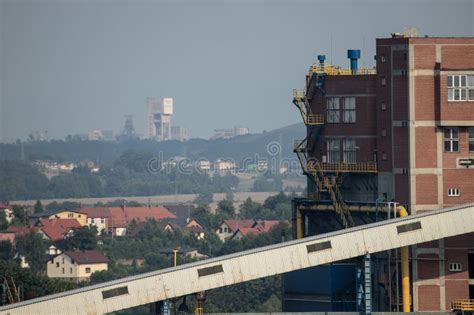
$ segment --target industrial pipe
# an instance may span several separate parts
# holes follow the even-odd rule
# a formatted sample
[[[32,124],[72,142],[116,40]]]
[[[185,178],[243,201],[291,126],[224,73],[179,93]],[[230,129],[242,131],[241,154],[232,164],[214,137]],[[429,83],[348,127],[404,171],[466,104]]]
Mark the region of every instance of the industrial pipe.
[[[401,254],[402,288],[402,294],[403,312],[410,312],[410,289],[409,266],[409,253],[408,246],[406,246],[401,248]],[[399,217],[404,217],[408,216],[407,210],[402,206],[397,206],[397,210]]]

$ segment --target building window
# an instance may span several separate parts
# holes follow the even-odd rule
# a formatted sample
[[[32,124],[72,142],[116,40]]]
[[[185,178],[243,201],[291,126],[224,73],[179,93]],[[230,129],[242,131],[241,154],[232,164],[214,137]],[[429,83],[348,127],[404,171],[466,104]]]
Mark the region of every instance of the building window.
[[[387,107],[386,108],[386,103],[382,103],[381,106],[381,110],[384,111],[385,111]]]
[[[381,57],[381,62],[384,63],[386,62],[386,58],[384,54],[382,54]]]
[[[327,141],[328,163],[340,163],[340,140],[334,139],[332,139]]]
[[[70,270],[70,274],[72,274],[73,270],[71,266]]]
[[[329,97],[331,98],[327,98],[327,122],[330,123],[339,123],[340,121],[340,111],[339,98],[337,97]]]
[[[356,148],[355,139],[344,139],[343,144],[343,162],[346,163],[356,163]]]
[[[448,191],[448,196],[452,197],[456,197],[460,196],[460,189],[456,188],[449,188]]]
[[[383,78],[381,80],[381,85],[384,86],[386,85],[386,80],[387,79]]]
[[[445,128],[444,133],[444,148],[445,152],[458,152],[459,148],[459,129],[456,127],[451,127],[449,128]]]
[[[347,97],[343,98],[343,119],[344,123],[355,123],[356,121],[356,110],[355,97]]]
[[[106,223],[105,222],[105,219],[103,218],[100,219],[102,224]]]
[[[470,101],[474,101],[474,76],[470,75],[469,76],[463,75],[450,75],[447,77],[448,95],[448,101],[464,101],[468,100]]]
[[[468,127],[468,145],[469,151],[474,152],[474,127]]]
[[[56,262],[56,267],[59,268],[60,264],[59,262]]]
[[[382,160],[387,160],[388,156],[387,158],[387,153],[386,152],[382,152]]]
[[[382,135],[382,137],[386,137],[387,131],[386,133],[386,129],[382,129],[381,133]]]
[[[449,271],[455,272],[459,272],[462,271],[462,267],[461,263],[449,263]]]
[[[223,231],[224,229],[224,233],[228,233],[228,228],[226,227],[224,227]]]
[[[65,259],[63,257],[62,259],[62,264],[66,263],[65,262]]]
[[[70,213],[68,215],[69,218],[73,218],[74,216],[74,214]]]
[[[62,274],[66,273],[65,272],[65,268],[62,268]]]
[[[91,273],[91,268],[90,267],[86,267],[85,270],[86,273]]]

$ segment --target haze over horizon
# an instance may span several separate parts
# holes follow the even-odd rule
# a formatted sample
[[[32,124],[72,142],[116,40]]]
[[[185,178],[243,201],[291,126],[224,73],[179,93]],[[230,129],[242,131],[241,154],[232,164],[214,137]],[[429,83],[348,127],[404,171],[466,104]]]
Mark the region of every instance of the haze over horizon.
[[[108,1],[67,0],[63,1],[0,0],[0,141],[11,141],[26,137],[32,130],[47,130],[50,138],[63,138],[68,134],[81,134],[93,129],[111,129],[117,132],[121,129],[126,114],[134,115],[135,128],[139,134],[146,134],[145,101],[148,96],[175,98],[173,124],[187,127],[193,137],[209,137],[213,129],[244,125],[254,132],[273,129],[300,122],[301,118],[291,102],[291,90],[304,87],[304,75],[318,54],[326,54],[329,62],[346,67],[350,64],[346,57],[346,49],[362,49],[361,65],[374,66],[375,38],[389,37],[391,32],[402,32],[406,26],[419,27],[421,35],[438,36],[474,36],[474,0],[439,1],[367,1],[355,3],[348,1],[252,1],[136,1],[126,0]]]

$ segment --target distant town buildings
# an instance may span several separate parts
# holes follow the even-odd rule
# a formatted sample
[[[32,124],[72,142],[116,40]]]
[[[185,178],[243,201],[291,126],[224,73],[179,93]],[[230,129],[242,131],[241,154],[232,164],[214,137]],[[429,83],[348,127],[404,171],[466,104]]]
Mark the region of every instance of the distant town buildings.
[[[172,126],[171,129],[171,140],[182,141],[190,140],[189,139],[188,131],[186,128],[179,126]]]
[[[249,129],[245,127],[239,126],[234,126],[234,128],[224,129],[215,129],[214,132],[213,137],[212,135],[211,139],[229,139],[238,136],[246,135],[249,134]]]
[[[28,141],[48,141],[48,131],[46,130],[42,131],[32,131],[28,136]]]
[[[114,139],[114,132],[111,130],[93,130],[89,131],[87,139],[91,141],[113,141]]]

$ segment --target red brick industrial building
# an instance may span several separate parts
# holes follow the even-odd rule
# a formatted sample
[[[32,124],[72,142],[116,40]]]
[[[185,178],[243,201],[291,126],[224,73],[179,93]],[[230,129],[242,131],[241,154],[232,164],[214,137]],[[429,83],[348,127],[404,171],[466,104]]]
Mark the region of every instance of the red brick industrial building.
[[[392,38],[376,39],[376,69],[344,69],[324,64],[324,56],[319,63],[312,66],[306,78],[306,90],[294,92],[294,102],[300,110],[307,127],[307,138],[294,144],[308,180],[308,196],[294,201],[297,237],[315,233],[308,231],[307,217],[311,212],[329,210],[331,205],[340,216],[344,226],[363,224],[352,217],[355,213],[377,211],[384,202],[393,201],[406,206],[411,214],[474,201],[474,38],[454,38],[408,37],[393,34]],[[411,251],[413,311],[449,310],[454,299],[474,298],[474,236],[470,235],[417,246]],[[353,51],[349,54],[354,60],[359,56]]]

